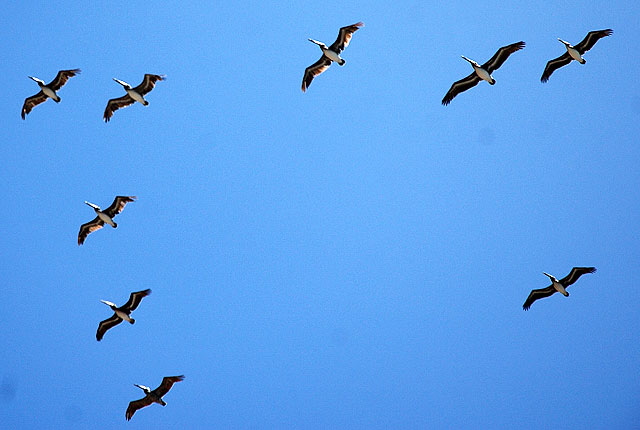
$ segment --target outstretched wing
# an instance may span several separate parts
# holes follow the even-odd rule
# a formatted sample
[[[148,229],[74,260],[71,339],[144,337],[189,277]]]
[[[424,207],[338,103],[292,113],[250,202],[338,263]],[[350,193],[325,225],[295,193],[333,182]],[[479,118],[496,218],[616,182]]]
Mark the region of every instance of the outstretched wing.
[[[352,37],[353,33],[363,26],[364,26],[364,22],[358,22],[358,23],[340,28],[338,36],[336,40],[329,48],[329,49],[338,54],[348,46]]]
[[[145,74],[142,83],[132,89],[143,96],[149,92],[154,88],[156,82],[159,81],[165,80],[165,76],[163,75]]]
[[[47,86],[54,91],[58,90],[64,85],[65,85],[69,78],[75,76],[82,71],[79,69],[73,69],[69,70],[60,70],[56,76]]]
[[[316,76],[321,74],[329,68],[331,64],[331,60],[323,55],[319,60],[310,66],[305,69],[305,71],[302,82],[302,90],[304,93],[310,85],[312,81]]]
[[[581,42],[574,46],[574,47],[581,55],[590,50],[595,44],[598,40],[604,37],[609,36],[613,33],[613,29],[607,29],[594,31],[589,32],[585,38]]]
[[[559,281],[565,288],[572,284],[576,282],[578,278],[584,274],[594,273],[597,269],[594,267],[574,267],[568,275],[560,280]]]
[[[184,375],[180,375],[178,376],[172,376],[164,377],[161,384],[154,391],[158,396],[163,397],[172,387],[174,383],[184,380]]]
[[[123,320],[114,313],[112,317],[100,322],[97,331],[96,336],[97,342],[103,339],[105,333],[110,329],[121,323]]]
[[[147,396],[143,398],[135,401],[131,401],[128,406],[125,416],[127,421],[131,419],[137,410],[148,406],[153,403],[151,399]]]
[[[566,52],[562,55],[554,59],[550,60],[547,64],[541,77],[541,82],[547,82],[551,75],[555,70],[567,65],[572,61],[572,59],[569,53]]]
[[[144,297],[148,296],[151,292],[151,289],[146,289],[146,290],[135,292],[131,292],[129,300],[124,304],[123,308],[129,309],[129,312],[135,310],[139,305]]]
[[[127,203],[136,201],[136,196],[116,196],[112,204],[102,212],[112,218],[121,212]]]
[[[555,288],[552,287],[554,286],[550,286],[545,288],[532,290],[528,297],[523,305],[523,308],[526,312],[536,300],[548,297],[556,292]]]
[[[486,70],[490,75],[494,71],[498,69],[507,59],[511,54],[525,47],[525,42],[521,41],[500,48],[487,62],[482,65],[482,68]]]
[[[466,77],[458,81],[454,82],[449,90],[444,97],[442,101],[442,105],[448,105],[458,94],[467,90],[477,85],[481,80],[475,71]]]
[[[41,91],[36,94],[30,97],[26,98],[22,108],[21,114],[22,120],[26,119],[26,115],[30,113],[33,108],[47,100],[47,96]]]
[[[97,217],[89,222],[82,225],[79,232],[78,237],[78,245],[82,245],[89,234],[95,231],[100,229],[104,226],[104,222]]]
[[[126,107],[134,103],[135,100],[127,94],[119,98],[111,99],[108,102],[104,112],[103,118],[105,122],[108,122],[111,118],[116,110]]]

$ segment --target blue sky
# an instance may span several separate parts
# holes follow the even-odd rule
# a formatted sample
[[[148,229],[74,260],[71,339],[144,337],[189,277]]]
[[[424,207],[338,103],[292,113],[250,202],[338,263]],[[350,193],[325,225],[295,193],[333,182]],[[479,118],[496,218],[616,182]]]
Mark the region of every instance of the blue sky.
[[[639,33],[640,8],[635,1],[544,4],[385,2],[252,2],[209,5],[198,2],[113,2],[91,5],[63,1],[54,3],[13,2],[4,6],[1,29],[5,85],[0,112],[4,144],[0,145],[1,240],[0,361],[0,420],[9,428],[410,428],[632,428],[640,426],[638,242],[640,184],[640,93],[637,83]],[[501,46],[522,40],[528,44],[495,72],[496,86],[482,82],[444,107],[439,103],[453,82],[472,72],[460,54],[484,63]],[[306,94],[299,91],[304,69],[318,59],[321,51],[306,38],[333,43],[339,27],[364,21],[344,53],[345,67],[335,65],[314,80]],[[168,75],[147,97],[151,105],[118,110],[108,125],[101,120],[107,100],[124,94],[113,76],[137,86],[145,72]],[[538,81],[547,61],[565,52],[557,37],[578,43],[589,30],[615,29],[586,54],[586,65],[573,63],[555,72],[547,84]],[[79,226],[95,216],[84,200],[108,207],[115,195],[138,195],[117,218],[119,229],[106,228],[89,236],[82,248],[76,245]],[[123,304],[131,292],[148,288],[154,291],[133,314],[137,324],[116,326],[100,343],[95,341],[96,324],[112,314],[100,298]],[[22,122],[19,113],[24,99],[39,90],[28,74],[49,82],[59,70],[78,67],[83,71],[59,91],[62,103],[44,102]],[[579,279],[566,298],[558,295],[536,302],[528,313],[520,308],[531,290],[549,285],[543,271],[563,277],[574,266],[597,266],[598,272]],[[125,422],[126,405],[143,394],[133,383],[156,387],[164,375],[187,375],[166,397],[167,407],[152,405]]]

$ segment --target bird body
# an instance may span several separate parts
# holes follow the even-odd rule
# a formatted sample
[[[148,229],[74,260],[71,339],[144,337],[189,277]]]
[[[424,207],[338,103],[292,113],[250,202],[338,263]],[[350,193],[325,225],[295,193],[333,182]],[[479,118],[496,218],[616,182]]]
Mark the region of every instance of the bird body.
[[[317,62],[306,68],[302,82],[302,90],[304,93],[310,85],[313,79],[328,69],[332,62],[335,62],[342,66],[347,62],[340,57],[340,53],[348,46],[354,32],[365,25],[361,22],[358,23],[340,28],[338,37],[334,43],[328,47],[323,43],[313,39],[307,39],[311,42],[319,46],[322,51],[322,56]]]
[[[591,31],[587,35],[582,41],[574,46],[568,42],[558,38],[558,41],[565,45],[566,52],[560,56],[547,62],[546,66],[541,77],[541,82],[547,82],[554,71],[569,64],[574,60],[584,65],[586,61],[582,56],[593,47],[598,40],[604,37],[610,36],[614,31],[610,29],[603,30]]]
[[[597,269],[594,267],[574,267],[567,276],[559,280],[558,280],[553,276],[545,272],[542,273],[551,279],[551,285],[545,288],[532,290],[523,305],[525,311],[529,309],[536,300],[550,296],[557,292],[559,292],[566,297],[570,295],[566,290],[566,288],[576,282],[579,277],[585,274],[595,273]]]
[[[104,122],[109,122],[115,111],[128,106],[137,102],[145,106],[149,106],[149,102],[143,97],[154,88],[156,82],[159,81],[166,80],[164,75],[145,74],[142,83],[135,87],[133,87],[126,82],[115,78],[113,80],[123,86],[127,94],[121,97],[109,100],[105,109],[103,116]]]
[[[160,386],[153,390],[146,386],[135,384],[133,385],[141,389],[142,389],[145,394],[145,398],[130,402],[125,414],[126,419],[127,421],[131,419],[137,410],[156,403],[166,407],[166,403],[163,399],[163,395],[164,397],[172,387],[174,383],[179,382],[184,380],[184,375],[164,377]]]
[[[97,341],[100,341],[108,330],[114,327],[124,321],[134,324],[135,320],[130,315],[140,304],[143,298],[151,294],[151,289],[147,289],[140,291],[131,293],[128,301],[122,307],[117,307],[115,303],[104,300],[99,300],[103,303],[110,307],[113,311],[114,315],[107,319],[100,322],[96,334]]]
[[[61,100],[57,93],[60,88],[65,85],[68,79],[80,73],[80,69],[72,69],[68,70],[60,70],[54,79],[48,84],[36,77],[32,76],[27,77],[37,83],[40,88],[40,92],[30,97],[26,98],[22,108],[21,114],[22,120],[26,119],[26,115],[30,113],[33,108],[39,104],[44,102],[47,98],[51,98],[54,102],[59,103]]]
[[[114,228],[117,228],[117,224],[113,220],[114,217],[121,212],[127,203],[135,201],[136,197],[134,196],[116,196],[112,204],[106,209],[102,210],[98,205],[85,201],[85,204],[93,208],[96,213],[96,218],[89,222],[82,225],[78,235],[78,245],[82,245],[89,234],[102,228],[106,224],[108,224]]]

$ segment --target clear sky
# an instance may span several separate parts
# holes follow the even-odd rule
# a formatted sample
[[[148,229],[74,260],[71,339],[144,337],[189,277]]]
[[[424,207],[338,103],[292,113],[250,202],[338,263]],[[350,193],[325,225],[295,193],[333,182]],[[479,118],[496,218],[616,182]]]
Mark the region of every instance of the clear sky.
[[[627,429],[640,427],[639,329],[640,117],[638,2],[424,2],[420,1],[282,2],[7,2],[0,17],[4,85],[1,105],[0,192],[0,421],[6,429],[183,429],[188,428],[273,429],[576,428]],[[528,44],[494,73],[495,86],[482,82],[444,107],[439,103],[453,82],[472,72],[460,54],[484,63],[499,47],[522,40]],[[300,89],[303,71],[322,54],[307,38],[333,43],[340,26],[365,22],[342,55],[347,61],[316,78],[305,94]],[[145,73],[168,75],[147,97],[151,105],[118,110],[108,125],[101,120],[107,100],[125,94],[113,77],[138,85]],[[577,44],[590,30],[615,29],[586,54],[586,65],[571,64],[555,72],[547,84],[539,81],[546,62],[566,52],[558,37]],[[116,218],[118,229],[107,227],[90,235],[83,246],[76,245],[79,226],[95,217],[85,200],[107,207],[116,195],[139,196]],[[568,292],[537,301],[527,313],[521,307],[531,289],[549,286],[543,271],[563,278],[573,266],[596,266],[599,272],[583,276]],[[131,291],[154,290],[134,313],[136,325],[122,324],[95,341],[97,323],[113,314],[99,299],[124,304]],[[20,119],[23,100],[39,91],[29,74],[49,82],[60,69],[82,68],[60,91],[61,103],[47,101]],[[152,405],[125,422],[127,403],[143,395],[134,383],[156,387],[164,375],[187,375],[166,395],[167,407]]]

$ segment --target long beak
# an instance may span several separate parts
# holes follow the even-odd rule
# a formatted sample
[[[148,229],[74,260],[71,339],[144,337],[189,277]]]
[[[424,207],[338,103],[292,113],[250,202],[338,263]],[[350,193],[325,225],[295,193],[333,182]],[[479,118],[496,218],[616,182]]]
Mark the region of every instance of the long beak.
[[[84,202],[84,203],[96,210],[100,210],[100,207],[87,201]]]
[[[109,307],[114,306],[115,306],[115,304],[111,302],[103,300],[99,300],[106,305],[111,306]]]
[[[312,39],[307,39],[311,42],[315,44],[320,46],[324,45],[323,43]]]
[[[125,82],[115,78],[112,78],[114,81],[118,83],[124,87],[126,87],[130,85]]]

